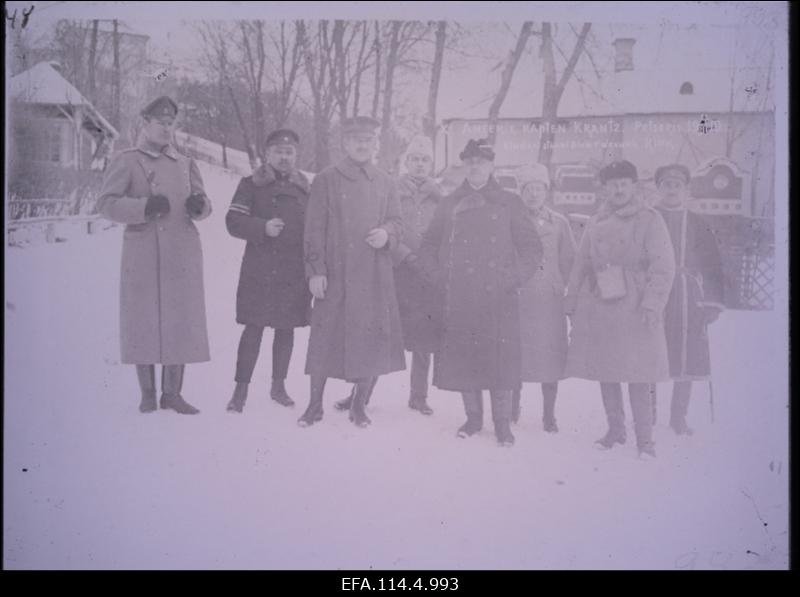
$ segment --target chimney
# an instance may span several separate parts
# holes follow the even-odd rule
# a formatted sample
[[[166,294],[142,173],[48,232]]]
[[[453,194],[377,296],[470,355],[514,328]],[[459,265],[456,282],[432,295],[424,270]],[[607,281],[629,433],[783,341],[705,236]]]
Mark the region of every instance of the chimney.
[[[615,72],[631,71],[634,69],[633,58],[633,47],[636,42],[636,40],[632,38],[618,38],[614,40],[613,44],[615,48]]]

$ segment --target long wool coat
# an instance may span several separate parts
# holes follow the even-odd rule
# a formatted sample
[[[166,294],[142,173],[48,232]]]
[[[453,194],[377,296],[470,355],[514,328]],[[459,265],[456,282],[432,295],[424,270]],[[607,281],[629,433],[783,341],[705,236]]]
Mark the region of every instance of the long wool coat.
[[[444,310],[442,344],[434,359],[434,385],[442,389],[455,391],[494,390],[511,390],[518,386],[520,375],[520,336],[518,290],[534,274],[540,263],[542,252],[541,242],[520,198],[501,188],[494,178],[478,191],[465,182],[449,196],[441,200],[430,226],[423,235],[419,256],[423,268],[444,287]]]
[[[241,324],[281,329],[307,326],[311,304],[311,296],[305,276],[303,253],[304,219],[308,200],[309,184],[304,175],[296,170],[284,176],[267,166],[240,181],[226,216],[226,225],[230,235],[247,241],[241,268],[236,300],[236,321]],[[265,227],[267,220],[281,218],[285,225],[278,237],[267,236]]]
[[[394,182],[388,175],[371,164],[359,164],[347,158],[317,174],[312,184],[305,224],[305,256],[307,277],[314,275],[327,275],[327,288],[324,299],[314,301],[306,366],[306,374],[350,380],[362,379],[404,369],[405,361],[401,327],[392,268],[391,249],[397,246],[402,234],[402,221]],[[385,247],[376,250],[366,243],[368,232],[377,227],[383,227],[389,234],[389,241]]]
[[[441,198],[440,190],[433,179],[426,179],[419,183],[406,174],[398,180],[397,187],[404,228],[402,241],[392,253],[395,264],[394,274],[405,348],[408,350],[432,353],[438,348],[441,337],[441,323],[443,307],[443,297],[441,288],[429,281],[404,260],[419,249],[423,233],[430,223]]]
[[[119,153],[111,162],[106,172],[99,202],[100,213],[109,220],[124,224],[121,270],[120,317],[121,362],[133,364],[179,364],[208,361],[210,357],[207,337],[201,241],[193,220],[202,220],[211,214],[211,205],[206,197],[203,212],[198,216],[190,216],[185,207],[185,199],[191,194],[199,193],[205,197],[201,175],[194,161],[180,154],[171,146],[158,154],[142,145]],[[145,207],[148,197],[157,194],[167,196],[171,211],[165,216],[149,222],[145,217]]]
[[[584,231],[568,285],[566,308],[568,312],[574,312],[565,375],[604,382],[657,382],[669,379],[666,342],[663,325],[650,327],[642,321],[642,308],[648,308],[662,315],[670,292],[675,271],[673,248],[663,219],[655,209],[647,207],[639,197],[614,212],[607,202]],[[595,273],[608,265],[623,267],[626,295],[619,299],[605,300],[600,297]]]
[[[544,250],[541,267],[520,291],[520,321],[522,360],[521,365],[521,379],[525,382],[553,382],[562,379],[566,360],[568,341],[567,320],[564,308],[566,282],[570,274],[576,251],[576,246],[569,222],[565,217],[544,206],[539,214],[531,215]]]
[[[684,208],[673,209],[657,207],[667,225],[675,251],[676,275],[665,310],[664,318],[671,377],[676,380],[706,379],[711,373],[710,364],[709,344],[704,306],[724,308],[724,277],[721,256],[713,233],[703,217]]]

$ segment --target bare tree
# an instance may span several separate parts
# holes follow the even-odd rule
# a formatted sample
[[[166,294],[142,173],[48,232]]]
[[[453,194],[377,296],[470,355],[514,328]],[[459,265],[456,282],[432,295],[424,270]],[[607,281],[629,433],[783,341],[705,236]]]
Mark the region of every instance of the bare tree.
[[[372,118],[377,118],[378,114],[381,88],[381,76],[382,54],[382,37],[381,28],[379,22],[375,20],[374,25],[374,43],[375,57],[374,88],[371,113]]]
[[[558,107],[565,88],[574,71],[578,61],[585,48],[585,42],[591,28],[591,23],[584,23],[579,33],[574,47],[565,67],[558,80],[553,52],[552,24],[546,21],[542,26],[542,35],[541,53],[544,65],[544,80],[542,110],[542,117],[544,125],[544,130],[540,138],[538,161],[543,164],[549,165],[552,160],[553,146]]]
[[[489,143],[494,143],[496,136],[496,127],[500,110],[506,97],[512,81],[515,71],[528,40],[531,36],[533,23],[529,21],[525,21],[522,25],[516,41],[515,46],[508,54],[505,60],[502,64],[503,68],[501,75],[500,87],[492,102],[489,109],[488,138]]]
[[[330,64],[334,54],[334,41],[329,31],[329,21],[317,21],[316,26],[316,32],[313,36],[309,33],[310,25],[303,21],[298,21],[298,31],[302,41],[305,71],[312,97],[312,108],[315,131],[314,166],[318,171],[330,163],[330,122],[335,104],[334,84],[331,79],[332,70]]]
[[[430,82],[428,91],[427,110],[423,126],[426,135],[430,137],[432,141],[435,141],[436,129],[436,112],[438,96],[444,59],[445,47],[447,39],[447,21],[439,21],[436,28],[435,37],[434,59],[432,65]]]
[[[88,66],[88,83],[87,88],[89,99],[92,103],[96,102],[97,96],[96,82],[97,56],[98,35],[99,21],[93,19],[91,32],[89,53]]]
[[[294,106],[297,95],[297,84],[303,61],[302,42],[298,23],[294,22],[294,35],[289,34],[286,21],[281,21],[278,27],[279,35],[270,34],[277,57],[277,74],[274,85],[275,103],[273,113],[275,127],[283,126],[289,118]]]
[[[121,82],[120,71],[119,48],[119,20],[113,19],[113,35],[112,39],[113,53],[112,88],[112,122],[116,128],[120,126],[120,114]]]

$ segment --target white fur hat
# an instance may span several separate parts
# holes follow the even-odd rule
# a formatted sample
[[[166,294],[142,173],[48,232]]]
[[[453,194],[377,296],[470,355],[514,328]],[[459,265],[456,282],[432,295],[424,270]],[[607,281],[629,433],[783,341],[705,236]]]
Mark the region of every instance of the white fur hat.
[[[431,157],[433,157],[433,146],[430,138],[422,135],[417,135],[411,139],[405,153],[406,156],[413,154],[419,154]]]
[[[516,175],[521,190],[526,184],[537,181],[543,183],[549,188],[550,186],[550,179],[548,170],[546,166],[540,163],[533,163],[521,166],[517,171]]]

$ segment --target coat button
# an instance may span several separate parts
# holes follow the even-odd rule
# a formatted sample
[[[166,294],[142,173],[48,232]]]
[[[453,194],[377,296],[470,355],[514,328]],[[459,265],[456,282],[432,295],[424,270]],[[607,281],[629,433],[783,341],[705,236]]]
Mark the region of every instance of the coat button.
[[[496,220],[498,219],[498,215],[495,213],[493,213],[491,217],[492,220]]]
[[[490,240],[491,240],[492,243],[496,243],[497,241],[497,240],[495,236],[492,236]]]

